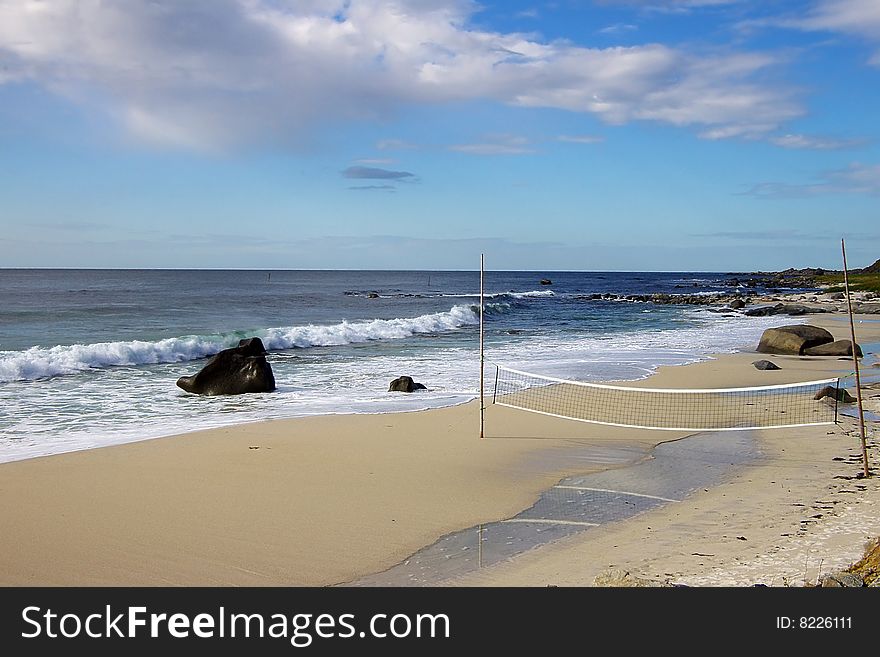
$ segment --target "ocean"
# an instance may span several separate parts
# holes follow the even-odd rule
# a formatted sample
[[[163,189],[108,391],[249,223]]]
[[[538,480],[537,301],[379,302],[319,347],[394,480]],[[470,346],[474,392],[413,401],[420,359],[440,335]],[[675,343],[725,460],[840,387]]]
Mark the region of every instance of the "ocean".
[[[408,411],[463,403],[479,395],[479,272],[438,271],[293,271],[0,269],[0,462],[15,460],[257,420],[320,414]],[[487,271],[486,276],[486,370],[490,387],[495,363],[550,376],[587,381],[640,379],[661,365],[691,363],[713,354],[754,347],[764,328],[780,323],[778,318],[712,312],[703,306],[665,305],[589,297],[594,294],[707,294],[732,291],[724,273],[522,272]],[[278,387],[274,393],[216,397],[192,396],[175,386],[178,377],[196,373],[209,356],[252,335],[263,339]],[[387,392],[390,380],[408,374],[429,389],[408,395]]]

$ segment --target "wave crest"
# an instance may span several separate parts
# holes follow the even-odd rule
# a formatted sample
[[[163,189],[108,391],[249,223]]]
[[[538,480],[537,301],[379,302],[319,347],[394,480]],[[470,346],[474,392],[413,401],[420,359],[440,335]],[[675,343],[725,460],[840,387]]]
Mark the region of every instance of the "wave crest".
[[[110,367],[185,362],[210,356],[222,350],[236,345],[241,338],[251,336],[260,337],[267,349],[276,350],[322,346],[336,346],[373,341],[407,338],[417,334],[444,332],[479,323],[478,308],[466,305],[456,305],[448,311],[429,314],[411,318],[379,319],[355,322],[344,321],[333,325],[312,325],[271,328],[245,333],[240,331],[206,336],[184,336],[155,341],[126,341],[56,346],[51,348],[33,347],[23,351],[0,352],[0,382],[28,381]]]

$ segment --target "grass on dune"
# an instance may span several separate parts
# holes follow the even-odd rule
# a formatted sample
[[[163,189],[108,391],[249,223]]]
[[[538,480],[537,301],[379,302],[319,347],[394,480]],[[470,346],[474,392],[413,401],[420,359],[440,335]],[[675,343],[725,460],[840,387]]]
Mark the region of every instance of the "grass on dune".
[[[851,291],[867,291],[880,292],[880,273],[854,273],[849,275],[849,283]],[[843,278],[843,274],[827,274],[816,278],[818,283],[825,285],[833,286],[827,290],[830,292],[844,291]]]

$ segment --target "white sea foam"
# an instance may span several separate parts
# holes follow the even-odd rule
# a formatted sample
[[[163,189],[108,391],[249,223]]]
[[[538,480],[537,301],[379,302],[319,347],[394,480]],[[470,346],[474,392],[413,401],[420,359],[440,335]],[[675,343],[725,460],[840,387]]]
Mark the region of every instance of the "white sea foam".
[[[55,346],[50,348],[35,347],[22,351],[0,352],[0,382],[28,381],[110,367],[184,362],[203,358],[235,345],[245,334],[238,332],[217,335],[176,337],[157,341],[125,341]],[[261,338],[267,349],[277,350],[323,346],[336,346],[374,341],[406,338],[418,334],[440,333],[478,323],[479,319],[475,308],[467,305],[456,305],[446,312],[434,313],[411,318],[379,319],[355,322],[344,321],[333,325],[316,325],[294,326],[265,329],[248,334]],[[503,310],[502,304],[488,304],[487,310]]]
[[[505,297],[518,299],[531,298],[542,298],[555,297],[556,293],[551,290],[535,290],[523,292],[496,292],[483,294],[486,299],[504,298]],[[461,298],[480,298],[480,293],[462,293],[458,294],[439,294],[438,297]]]

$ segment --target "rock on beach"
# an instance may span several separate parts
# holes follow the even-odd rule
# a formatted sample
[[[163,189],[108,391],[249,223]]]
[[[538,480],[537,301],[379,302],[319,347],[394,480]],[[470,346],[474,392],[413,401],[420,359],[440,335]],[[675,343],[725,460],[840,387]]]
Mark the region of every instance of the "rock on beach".
[[[767,329],[763,333],[756,351],[763,353],[769,353],[803,355],[807,349],[835,341],[832,334],[823,328],[807,325],[791,325]]]

